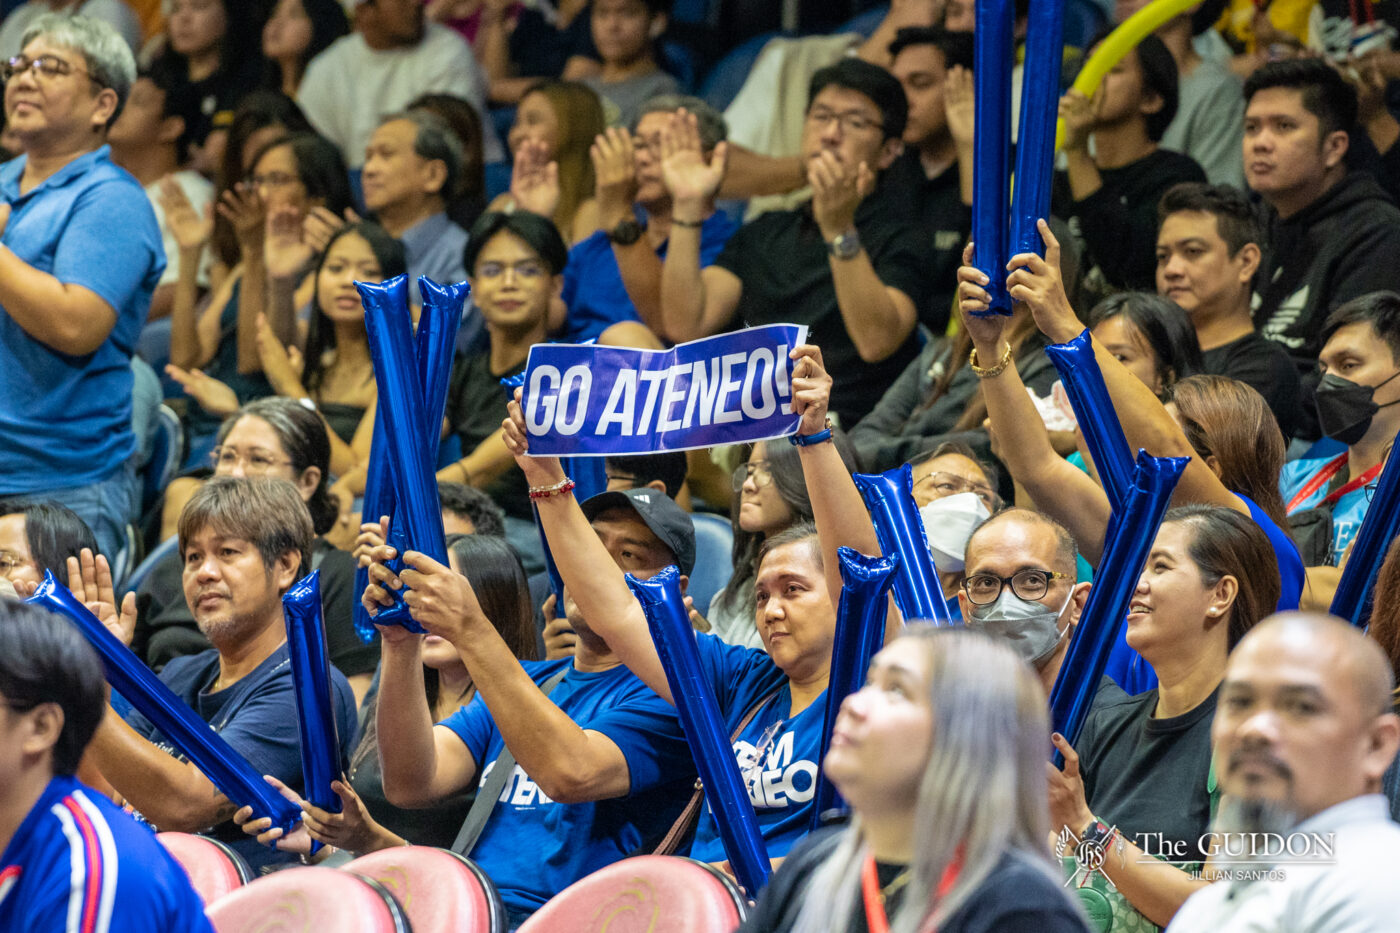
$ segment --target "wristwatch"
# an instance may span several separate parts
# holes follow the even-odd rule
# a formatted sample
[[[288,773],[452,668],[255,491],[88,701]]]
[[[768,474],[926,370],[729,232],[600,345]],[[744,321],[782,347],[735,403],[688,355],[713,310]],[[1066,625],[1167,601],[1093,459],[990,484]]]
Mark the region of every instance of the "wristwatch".
[[[611,230],[607,232],[607,236],[611,243],[622,246],[634,245],[641,237],[646,228],[634,218],[626,218],[615,225]]]
[[[848,260],[854,258],[860,251],[862,247],[857,230],[852,228],[834,237],[827,245],[829,255],[841,260]]]

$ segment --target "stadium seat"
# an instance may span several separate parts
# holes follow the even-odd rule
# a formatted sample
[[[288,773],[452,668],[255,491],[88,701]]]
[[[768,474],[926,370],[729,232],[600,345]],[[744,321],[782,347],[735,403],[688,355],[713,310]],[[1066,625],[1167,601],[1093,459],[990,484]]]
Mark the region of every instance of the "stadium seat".
[[[325,867],[298,867],[275,872],[233,891],[207,907],[206,913],[217,933],[277,933],[312,930],[342,933],[410,933],[411,928],[400,905],[382,885],[362,876]]]
[[[154,442],[150,458],[143,468],[140,511],[143,516],[152,506],[160,494],[175,476],[184,457],[184,433],[179,416],[168,406],[162,403],[159,407],[153,428]]]
[[[178,545],[178,536],[172,535],[150,551],[122,582],[118,587],[118,592],[133,591],[138,589],[144,580],[154,568],[158,564],[170,554],[175,553]]]
[[[251,881],[253,876],[250,867],[242,857],[225,843],[205,836],[176,832],[157,833],[157,838],[187,873],[194,888],[206,905],[210,904]]]
[[[705,614],[713,596],[723,589],[732,574],[733,566],[733,530],[729,521],[718,516],[695,511],[692,515],[696,539],[696,562],[688,583],[687,591],[701,615]]]
[[[397,899],[416,933],[503,933],[507,926],[505,908],[493,884],[473,862],[449,850],[424,846],[402,846],[370,853],[346,864],[340,869],[377,881]]]
[[[640,933],[663,929],[671,933],[731,933],[746,917],[745,900],[733,881],[709,865],[685,858],[649,855],[626,859],[585,877],[554,897],[519,928],[519,933]]]

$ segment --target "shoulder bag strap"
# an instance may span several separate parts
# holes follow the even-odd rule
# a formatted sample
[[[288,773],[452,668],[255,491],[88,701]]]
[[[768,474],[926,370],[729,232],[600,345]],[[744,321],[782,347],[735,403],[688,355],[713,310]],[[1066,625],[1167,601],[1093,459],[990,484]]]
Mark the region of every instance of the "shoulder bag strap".
[[[652,854],[663,855],[672,855],[697,819],[704,800],[703,785],[697,777],[694,793],[676,821]],[[781,688],[777,688],[764,696],[750,708],[731,735],[730,740],[732,744],[766,704],[774,698]]]
[[[485,782],[479,786],[471,807],[453,844],[450,849],[466,858],[480,836],[489,817],[515,766],[515,759],[505,744]],[[567,666],[540,685],[541,692],[547,697],[570,670]]]

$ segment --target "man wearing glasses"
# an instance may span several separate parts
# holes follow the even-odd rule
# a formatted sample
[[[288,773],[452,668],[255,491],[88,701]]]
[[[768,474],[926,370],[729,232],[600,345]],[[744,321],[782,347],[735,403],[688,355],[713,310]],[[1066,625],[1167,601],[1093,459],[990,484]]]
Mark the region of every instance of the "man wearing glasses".
[[[128,461],[136,442],[131,426],[132,350],[164,266],[164,252],[156,219],[140,183],[111,162],[105,134],[122,109],[135,76],[135,62],[124,40],[106,23],[80,16],[44,16],[24,36],[23,53],[2,65],[6,127],[23,145],[26,154],[0,167],[0,424],[0,495],[20,494],[65,502],[92,528],[103,552],[117,554],[132,508]]]
[[[998,513],[975,530],[967,543],[965,576],[958,597],[965,623],[1007,639],[1022,658],[1034,666],[1048,695],[1053,687],[1073,633],[1088,596],[1090,584],[1076,584],[1078,548],[1070,532],[1049,517],[1029,509],[1011,508]]]

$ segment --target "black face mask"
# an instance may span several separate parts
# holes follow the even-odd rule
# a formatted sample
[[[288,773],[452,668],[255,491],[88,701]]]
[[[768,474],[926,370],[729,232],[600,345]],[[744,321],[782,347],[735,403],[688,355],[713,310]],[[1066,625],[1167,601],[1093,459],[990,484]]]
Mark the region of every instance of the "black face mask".
[[[1400,374],[1398,372],[1376,386],[1361,385],[1334,374],[1324,374],[1317,387],[1315,398],[1320,427],[1324,435],[1349,446],[1358,442],[1370,428],[1374,415],[1380,408],[1395,404],[1379,405],[1373,401],[1374,392]]]

